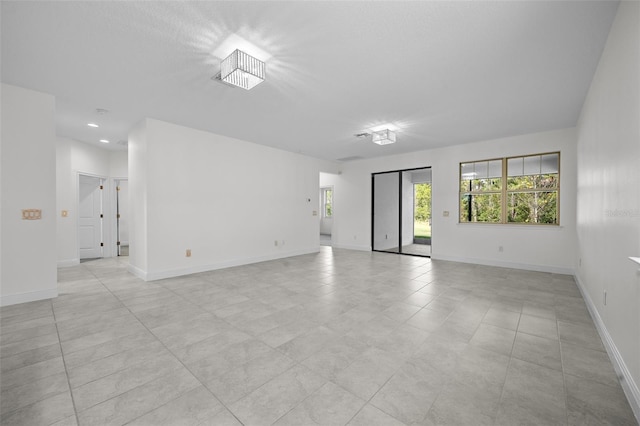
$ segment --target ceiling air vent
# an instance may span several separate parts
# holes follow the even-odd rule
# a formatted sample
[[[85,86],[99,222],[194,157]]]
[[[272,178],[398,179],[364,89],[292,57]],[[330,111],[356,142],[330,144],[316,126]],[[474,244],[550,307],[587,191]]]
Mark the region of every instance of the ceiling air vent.
[[[364,158],[360,156],[349,156],[351,157],[346,157],[335,160],[337,161],[344,162],[357,160],[362,159]]]

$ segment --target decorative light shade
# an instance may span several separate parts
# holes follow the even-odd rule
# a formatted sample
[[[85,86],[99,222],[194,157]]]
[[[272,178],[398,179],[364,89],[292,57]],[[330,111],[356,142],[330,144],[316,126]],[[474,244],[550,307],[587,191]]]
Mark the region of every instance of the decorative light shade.
[[[265,80],[265,63],[237,49],[221,62],[221,72],[220,77],[222,81],[248,90],[254,87]]]
[[[396,133],[388,129],[383,129],[385,130],[376,131],[372,133],[372,141],[377,144],[382,145],[391,144],[396,142]]]

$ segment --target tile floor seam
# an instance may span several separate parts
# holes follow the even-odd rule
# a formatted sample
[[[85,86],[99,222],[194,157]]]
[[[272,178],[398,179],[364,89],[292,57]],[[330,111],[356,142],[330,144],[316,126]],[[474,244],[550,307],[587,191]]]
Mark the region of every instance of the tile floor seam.
[[[64,352],[62,348],[62,344],[60,338],[58,326],[55,315],[55,310],[52,303],[52,308],[54,320],[56,327],[56,331],[58,338],[62,360],[64,366],[68,389],[70,394],[76,422],[79,426],[79,421],[78,412],[73,394],[73,390],[71,386],[69,372],[66,361],[64,356]]]
[[[393,374],[390,375],[387,379],[375,392],[367,401],[366,399],[365,407],[368,403],[369,404],[373,406],[395,419],[401,423],[405,423],[400,419],[399,419],[394,415],[388,412],[372,403],[372,401],[379,392],[385,387],[387,383],[391,381],[400,370],[406,361],[404,362],[403,362],[401,366],[396,369]]]
[[[157,377],[156,377],[150,381],[142,383],[123,392],[119,394],[111,396],[92,405],[88,406],[80,411],[79,413],[82,413],[92,409],[104,403],[120,397],[125,394],[133,391],[147,385],[151,383],[169,376],[180,370],[174,369]],[[161,406],[157,406],[143,414],[147,414],[155,409]],[[186,393],[195,388],[191,388],[183,392]],[[178,397],[182,396],[184,394],[179,394]],[[166,403],[172,402],[175,398]],[[162,406],[167,403],[160,405]],[[78,414],[78,418],[80,417]]]
[[[316,390],[305,397],[305,398],[294,405],[286,412],[272,422],[271,426],[277,423],[281,419],[298,407],[298,406],[302,404],[308,399],[312,397],[324,384],[320,388],[316,389]],[[280,375],[284,374],[294,368],[301,366],[308,369],[309,368],[301,364],[297,364],[288,369]],[[267,382],[255,390],[256,391],[270,382]],[[330,380],[326,380],[325,384],[329,381]],[[269,381],[274,379],[274,378]],[[249,394],[245,395],[246,396]]]
[[[506,389],[506,381],[507,377],[509,374],[510,369],[513,358],[511,355],[508,362],[505,374],[505,380],[503,384],[502,385],[501,393],[493,420],[494,425],[497,421],[497,417],[505,395]],[[515,342],[515,336],[514,338],[514,344]]]
[[[566,424],[569,425],[569,404],[568,389],[566,381],[566,374],[564,366],[564,357],[562,353],[562,346],[563,345],[559,344],[560,357],[561,361],[562,377],[563,385],[563,389],[565,408]]]
[[[12,414],[13,414],[18,411],[26,409],[34,405],[38,404],[51,398],[57,397],[57,396],[65,394],[67,392],[60,392],[50,395],[46,397],[17,408],[11,410],[1,414],[2,415],[0,416],[5,418]]]

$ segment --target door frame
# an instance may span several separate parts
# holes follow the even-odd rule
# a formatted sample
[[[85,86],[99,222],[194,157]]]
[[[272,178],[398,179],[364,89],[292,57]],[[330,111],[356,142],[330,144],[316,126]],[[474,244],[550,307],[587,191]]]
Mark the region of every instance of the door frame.
[[[432,173],[432,179],[431,183],[433,189],[433,170],[432,166],[422,166],[424,167],[419,167],[378,172],[371,173],[371,213],[370,217],[371,223],[371,248],[373,252],[387,253],[426,258],[431,258],[431,255],[424,255],[402,252],[402,216],[403,210],[402,206],[403,202],[402,192],[403,188],[402,183],[402,173],[418,170],[426,169],[430,169]],[[374,223],[375,189],[375,175],[392,174],[397,173],[399,177],[398,180],[398,206],[399,210],[398,217],[398,252],[396,252],[385,250],[376,250],[374,243],[375,228]],[[413,203],[415,204],[415,193]]]
[[[111,248],[113,255],[112,257],[119,257],[118,248],[118,220],[117,216],[118,204],[118,192],[117,188],[120,181],[129,181],[128,177],[112,177],[111,180],[110,192],[111,206],[109,215],[111,224]]]

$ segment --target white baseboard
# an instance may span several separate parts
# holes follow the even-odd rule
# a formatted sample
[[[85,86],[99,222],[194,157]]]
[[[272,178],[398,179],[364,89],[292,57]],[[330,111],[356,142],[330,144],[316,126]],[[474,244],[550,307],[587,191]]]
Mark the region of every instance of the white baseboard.
[[[66,260],[59,260],[57,263],[57,267],[61,268],[64,267],[69,267],[76,266],[80,264],[80,260],[78,259],[68,259]]]
[[[144,271],[129,264],[128,271],[145,281],[151,281],[209,271],[231,267],[239,266],[301,255],[316,253],[319,251],[319,247],[313,247],[313,248],[285,251],[247,258],[235,259],[209,264],[180,268],[170,269],[158,271]]]
[[[432,254],[431,257],[432,260],[440,260],[483,265],[525,270],[568,275],[574,275],[575,271],[574,268],[556,267],[558,266],[528,264],[493,260],[470,258]]]
[[[6,306],[36,301],[41,300],[54,298],[58,296],[58,291],[57,286],[56,288],[15,294],[0,296],[0,306]]]
[[[637,421],[640,423],[640,390],[637,383],[636,384],[624,360],[607,329],[594,303],[579,277],[575,275],[576,282],[598,331],[613,365],[615,371],[619,379],[624,392],[635,415]]]
[[[338,244],[332,243],[332,247],[335,248],[340,249],[344,249],[362,251],[371,251],[371,247],[369,246],[348,245]]]
[[[145,281],[148,281],[147,276],[147,272],[128,263],[127,268],[128,272],[132,273],[132,274],[141,279]]]

